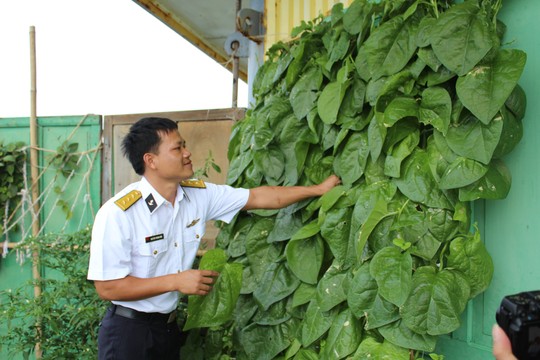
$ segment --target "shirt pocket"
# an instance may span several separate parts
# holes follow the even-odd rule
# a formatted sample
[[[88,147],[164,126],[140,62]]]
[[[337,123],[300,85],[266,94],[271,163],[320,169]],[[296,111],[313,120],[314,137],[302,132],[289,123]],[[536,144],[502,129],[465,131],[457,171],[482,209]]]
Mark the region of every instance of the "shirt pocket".
[[[156,274],[157,267],[160,261],[165,255],[168,249],[166,238],[156,241],[140,244],[137,250],[138,260],[135,260],[133,264],[133,275],[137,276],[148,277],[158,276],[164,274]]]

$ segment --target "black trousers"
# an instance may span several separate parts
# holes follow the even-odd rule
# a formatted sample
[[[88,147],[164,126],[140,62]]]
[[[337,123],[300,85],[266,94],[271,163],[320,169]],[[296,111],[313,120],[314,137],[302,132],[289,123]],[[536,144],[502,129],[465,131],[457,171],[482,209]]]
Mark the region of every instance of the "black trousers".
[[[180,355],[181,337],[180,330],[176,321],[169,323],[165,321],[156,319],[134,319],[128,318],[115,314],[114,307],[110,307],[107,311],[103,319],[99,330],[98,339],[98,360],[176,360],[180,359]]]

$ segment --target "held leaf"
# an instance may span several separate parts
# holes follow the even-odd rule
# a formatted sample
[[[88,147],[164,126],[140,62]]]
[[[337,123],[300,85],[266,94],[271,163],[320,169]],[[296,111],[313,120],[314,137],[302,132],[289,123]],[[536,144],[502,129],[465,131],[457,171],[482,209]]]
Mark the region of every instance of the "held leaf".
[[[214,249],[207,252],[201,260],[200,267],[202,269],[214,270],[221,273],[214,284],[211,292],[205,296],[199,296],[193,295],[188,297],[188,315],[186,323],[183,331],[198,327],[212,327],[221,325],[231,320],[242,285],[242,265],[237,263],[226,263],[226,255],[224,251],[220,249]]]

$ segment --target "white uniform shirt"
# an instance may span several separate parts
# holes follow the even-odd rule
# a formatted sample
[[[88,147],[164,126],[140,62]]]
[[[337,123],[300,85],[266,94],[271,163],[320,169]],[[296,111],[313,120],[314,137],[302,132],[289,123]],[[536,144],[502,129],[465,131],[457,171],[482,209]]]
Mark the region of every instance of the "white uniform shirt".
[[[148,278],[175,273],[190,269],[193,263],[208,220],[221,220],[228,223],[246,205],[249,195],[249,189],[235,189],[229,186],[206,183],[206,189],[178,187],[174,207],[157,192],[144,177],[139,181],[128,186],[102,206],[96,216],[92,231],[88,280],[111,280],[124,278],[129,275],[141,278]],[[178,292],[170,292],[138,301],[113,301],[114,304],[122,305],[139,311],[168,313],[176,309],[178,301]],[[142,197],[125,211],[113,202],[133,190],[140,190]]]

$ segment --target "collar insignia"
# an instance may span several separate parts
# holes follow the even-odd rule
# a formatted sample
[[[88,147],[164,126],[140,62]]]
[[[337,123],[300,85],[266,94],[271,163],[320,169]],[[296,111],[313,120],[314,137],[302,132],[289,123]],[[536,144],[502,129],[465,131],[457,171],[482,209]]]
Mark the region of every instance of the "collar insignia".
[[[148,194],[150,195],[146,197],[145,201],[150,212],[153,212],[157,206],[157,204],[152,194]]]

